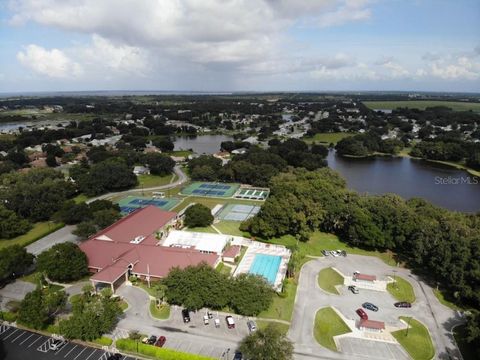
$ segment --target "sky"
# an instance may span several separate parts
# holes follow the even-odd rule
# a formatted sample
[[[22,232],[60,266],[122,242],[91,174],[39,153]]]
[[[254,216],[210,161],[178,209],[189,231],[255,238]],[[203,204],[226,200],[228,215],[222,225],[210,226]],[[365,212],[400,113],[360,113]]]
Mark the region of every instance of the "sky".
[[[480,0],[0,0],[0,92],[119,90],[210,91],[425,91],[480,92]]]

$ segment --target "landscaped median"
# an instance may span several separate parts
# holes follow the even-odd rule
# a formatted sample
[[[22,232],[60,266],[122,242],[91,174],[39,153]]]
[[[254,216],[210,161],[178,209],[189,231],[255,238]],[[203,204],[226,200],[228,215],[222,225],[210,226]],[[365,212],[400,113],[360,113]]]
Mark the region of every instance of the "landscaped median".
[[[154,358],[154,359],[167,360],[214,360],[214,358],[193,354],[178,351],[166,348],[163,348],[151,345],[144,344],[130,339],[120,339],[116,341],[116,346],[119,350],[128,352],[134,354],[139,354]]]
[[[351,332],[350,329],[335,311],[332,307],[327,307],[321,309],[317,311],[315,319],[314,330],[314,336],[317,342],[321,345],[333,351],[337,351],[337,347],[333,338],[336,336]]]
[[[161,307],[157,307],[156,302],[156,300],[151,300],[150,303],[150,312],[153,317],[157,319],[163,320],[167,320],[170,316],[170,306],[167,304],[163,304],[159,306]]]
[[[343,276],[338,273],[337,271],[332,268],[325,268],[320,271],[318,275],[318,283],[320,288],[327,292],[332,294],[339,295],[339,293],[336,286],[344,284],[344,280]]]
[[[427,328],[420,322],[410,317],[400,317],[400,319],[409,325],[409,329],[405,329],[393,332],[391,333],[395,338],[405,349],[414,360],[431,360],[435,354],[435,352],[431,338]]]
[[[395,276],[395,281],[387,284],[387,290],[393,297],[399,301],[403,301],[412,303],[415,302],[416,298],[412,285],[406,280],[401,277]]]

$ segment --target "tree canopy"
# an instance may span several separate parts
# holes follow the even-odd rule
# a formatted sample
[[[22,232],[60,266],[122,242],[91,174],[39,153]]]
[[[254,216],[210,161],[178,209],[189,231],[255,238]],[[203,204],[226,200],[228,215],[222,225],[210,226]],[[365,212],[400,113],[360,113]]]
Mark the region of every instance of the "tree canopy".
[[[34,256],[26,251],[26,249],[18,245],[13,245],[0,249],[0,279],[4,279],[14,273],[19,274],[25,271],[33,264]]]
[[[208,226],[212,224],[214,219],[210,209],[204,205],[200,204],[194,204],[188,208],[185,212],[185,216],[184,223],[187,227],[203,227]]]
[[[59,291],[55,290],[50,287],[43,288],[45,289],[39,288],[27,294],[20,304],[17,322],[36,329],[43,329],[53,321],[55,313],[61,309],[62,309],[66,302],[67,297],[64,291]]]
[[[275,324],[269,324],[266,328],[255,331],[242,340],[239,349],[245,358],[249,359],[264,360],[289,360],[293,359],[293,344],[279,329]]]
[[[88,264],[86,255],[80,249],[77,245],[69,242],[55,244],[54,246],[38,255],[37,262],[37,269],[47,275],[50,280],[62,282],[67,282],[77,280],[88,274]]]

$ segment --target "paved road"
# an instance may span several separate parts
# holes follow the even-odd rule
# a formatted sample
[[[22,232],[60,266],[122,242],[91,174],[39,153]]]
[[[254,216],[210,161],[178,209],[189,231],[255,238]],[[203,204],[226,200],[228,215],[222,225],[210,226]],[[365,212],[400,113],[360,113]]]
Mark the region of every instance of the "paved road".
[[[72,232],[76,226],[68,225],[38,240],[31,244],[26,247],[27,251],[35,255],[41,254],[39,253],[50,248],[54,245],[60,243],[67,242],[71,242],[75,243],[78,242],[78,237],[72,234]]]
[[[341,257],[336,258],[328,257],[313,260],[305,264],[301,271],[297,293],[292,323],[288,335],[295,343],[296,351],[309,355],[313,354],[338,359],[351,359],[354,354],[338,353],[332,352],[318,345],[313,336],[313,327],[316,311],[320,308],[333,305],[348,318],[353,319],[357,317],[354,311],[365,301],[373,302],[380,307],[380,311],[374,315],[373,319],[380,320],[392,325],[398,324],[398,316],[402,315],[411,316],[419,320],[427,326],[431,334],[436,350],[436,359],[448,359],[450,354],[459,356],[458,350],[455,345],[451,332],[452,327],[462,321],[455,312],[439,303],[433,293],[432,289],[422,282],[407,269],[390,267],[377,258],[354,255],[349,255],[345,258]],[[379,278],[394,275],[392,270],[396,270],[396,274],[410,281],[416,294],[417,299],[412,309],[397,309],[393,307],[394,300],[387,292],[376,292],[361,289],[358,295],[348,293],[343,288],[340,296],[327,294],[318,287],[317,280],[318,273],[321,269],[334,266],[345,275],[350,275],[357,270],[370,274],[375,274]],[[369,357],[357,353],[356,356],[364,358],[382,358],[382,354],[373,352]]]
[[[24,298],[27,293],[32,291],[35,289],[35,285],[31,283],[23,281],[18,280],[14,282],[7,285],[2,289],[0,289],[0,309],[6,309],[6,304],[10,301],[14,300],[15,301],[20,301]]]

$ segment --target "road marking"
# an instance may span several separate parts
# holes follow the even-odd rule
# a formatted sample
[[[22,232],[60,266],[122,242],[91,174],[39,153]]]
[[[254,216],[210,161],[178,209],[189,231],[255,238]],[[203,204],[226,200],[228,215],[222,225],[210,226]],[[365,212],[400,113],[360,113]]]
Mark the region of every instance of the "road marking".
[[[23,332],[18,336],[11,341],[12,344],[14,342],[26,333],[28,332],[25,331]]]
[[[63,357],[65,358],[78,346],[76,345]]]
[[[42,336],[39,336],[38,338],[31,343],[28,347],[28,348],[32,346],[35,342],[42,338]]]
[[[5,337],[4,336],[3,340],[9,339],[8,338],[19,330],[20,329],[15,329],[15,330]]]
[[[33,336],[35,335],[33,334],[31,334],[31,335],[21,342],[19,345],[21,345]]]
[[[97,350],[95,348],[94,351],[84,360],[88,360]]]
[[[69,343],[65,343],[60,349],[56,351],[54,355],[56,356],[58,354],[64,349],[67,348],[68,344]]]
[[[86,348],[82,348],[84,349],[78,354],[77,355],[74,359],[75,360],[88,348],[84,347]]]

